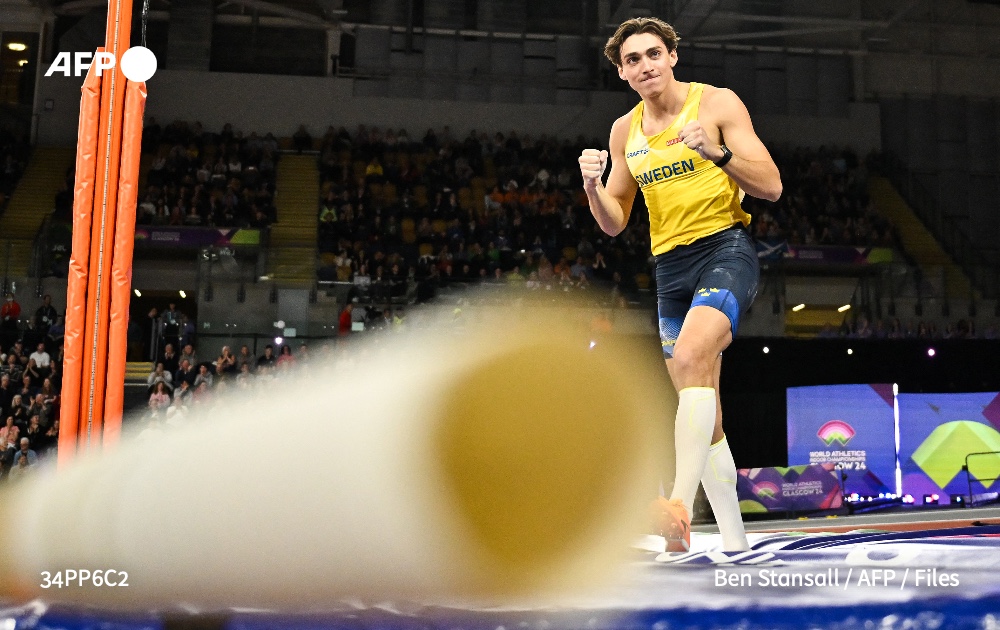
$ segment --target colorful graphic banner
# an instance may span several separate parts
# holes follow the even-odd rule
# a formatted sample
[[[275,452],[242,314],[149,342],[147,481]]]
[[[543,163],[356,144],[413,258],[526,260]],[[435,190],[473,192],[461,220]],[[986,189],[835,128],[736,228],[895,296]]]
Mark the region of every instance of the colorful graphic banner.
[[[845,475],[844,486],[847,494],[857,493],[862,496],[876,496],[895,492],[896,453],[892,386],[888,384],[840,385],[787,388],[787,403],[788,462],[792,465],[831,463]]]
[[[785,511],[800,512],[839,508],[842,504],[843,493],[839,478],[839,473],[834,464],[821,464],[796,466],[785,468],[779,467],[744,469],[738,470],[737,489],[741,510],[746,513]]]
[[[826,246],[812,245],[792,245],[785,241],[774,243],[762,241],[757,241],[756,246],[759,259],[768,261],[789,260],[803,263],[861,265],[890,262],[894,259],[892,248],[883,247]]]
[[[256,247],[260,245],[260,230],[244,228],[210,228],[188,227],[155,227],[139,226],[135,232],[136,246],[160,248],[197,248],[209,246],[217,247],[244,246]]]
[[[983,393],[937,394],[902,394],[898,396],[900,415],[900,462],[903,478],[903,493],[912,495],[918,503],[926,495],[939,494],[939,503],[950,503],[950,495],[969,495],[969,477],[963,469],[967,461],[972,479],[972,494],[980,494],[1000,491],[1000,484],[996,480],[1000,473],[1000,393]]]

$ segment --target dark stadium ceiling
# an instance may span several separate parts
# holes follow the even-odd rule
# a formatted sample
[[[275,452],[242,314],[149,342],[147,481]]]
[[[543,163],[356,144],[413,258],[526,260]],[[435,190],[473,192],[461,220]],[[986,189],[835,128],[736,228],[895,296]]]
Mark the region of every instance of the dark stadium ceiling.
[[[980,57],[1000,57],[1000,0],[755,0],[523,0],[525,30],[534,35],[587,35],[600,42],[620,21],[632,16],[655,15],[672,21],[686,44],[709,46],[742,46],[839,50],[851,52],[883,52]],[[373,6],[396,7],[395,14],[406,16],[412,3],[418,28],[420,11],[433,4],[447,5],[447,10],[476,14],[477,6],[494,2],[505,8],[518,5],[516,0],[213,0],[217,23],[240,23],[317,29],[346,28],[372,22]],[[31,11],[41,14],[71,16],[104,10],[108,0],[0,0],[0,14]],[[169,20],[171,0],[150,0],[151,20]],[[489,35],[486,31],[469,28],[455,32],[465,35]],[[388,25],[407,28],[405,19]]]

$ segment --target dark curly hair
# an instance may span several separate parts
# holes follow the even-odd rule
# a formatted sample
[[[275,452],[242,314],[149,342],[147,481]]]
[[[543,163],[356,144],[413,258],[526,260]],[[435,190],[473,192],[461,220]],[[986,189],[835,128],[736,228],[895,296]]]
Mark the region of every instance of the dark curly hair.
[[[627,20],[620,25],[614,34],[607,42],[604,49],[605,56],[616,66],[622,67],[621,48],[624,41],[632,35],[644,33],[652,33],[661,39],[669,52],[676,51],[680,39],[673,27],[661,19],[649,17],[638,17]]]

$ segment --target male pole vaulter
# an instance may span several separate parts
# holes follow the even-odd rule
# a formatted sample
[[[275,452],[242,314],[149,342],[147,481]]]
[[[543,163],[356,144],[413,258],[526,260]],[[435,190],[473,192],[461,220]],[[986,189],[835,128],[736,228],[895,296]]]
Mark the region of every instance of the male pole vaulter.
[[[746,107],[733,91],[708,85],[678,82],[674,76],[679,38],[670,24],[654,18],[635,18],[624,22],[606,44],[605,54],[642,100],[636,107],[613,124],[609,143],[612,168],[606,185],[601,182],[609,152],[586,148],[579,160],[590,208],[602,231],[615,236],[626,227],[637,189],[641,188],[649,211],[652,252],[654,256],[661,341],[668,371],[680,397],[675,428],[676,475],[670,499],[657,499],[658,528],[667,539],[667,551],[686,551],[690,546],[690,519],[698,482],[703,484],[717,520],[727,552],[749,549],[736,496],[736,467],[723,431],[719,387],[722,351],[732,342],[741,317],[755,297],[760,271],[754,245],[746,230],[751,218],[739,206],[743,193],[776,202],[782,191],[779,171],[754,130]]]

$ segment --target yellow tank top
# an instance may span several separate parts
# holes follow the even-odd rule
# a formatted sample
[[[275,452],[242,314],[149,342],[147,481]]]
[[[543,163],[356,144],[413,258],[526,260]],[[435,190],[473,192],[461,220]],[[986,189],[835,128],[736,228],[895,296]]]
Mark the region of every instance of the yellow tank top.
[[[658,255],[730,227],[740,221],[748,227],[751,217],[739,206],[743,193],[734,180],[710,161],[704,159],[678,139],[677,132],[690,122],[697,120],[704,84],[691,83],[686,100],[680,113],[671,125],[654,136],[644,136],[642,129],[644,103],[640,102],[633,110],[625,151],[628,168],[642,191],[649,211],[652,254]]]

